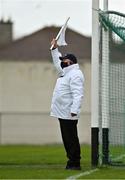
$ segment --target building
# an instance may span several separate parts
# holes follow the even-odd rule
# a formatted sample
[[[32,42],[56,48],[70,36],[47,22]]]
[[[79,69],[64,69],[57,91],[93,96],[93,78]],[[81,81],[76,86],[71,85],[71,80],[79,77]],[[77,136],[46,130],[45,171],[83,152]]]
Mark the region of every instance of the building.
[[[14,41],[12,41],[12,23],[8,22],[0,21],[0,31],[3,31],[3,39],[0,38],[0,102],[0,144],[12,144],[16,143],[25,144],[25,143],[30,144],[57,143],[61,143],[60,133],[57,120],[49,116],[50,110],[51,99],[53,90],[57,76],[57,74],[53,66],[51,58],[50,49],[49,51],[51,39],[56,36],[57,32],[59,31],[59,27],[46,27],[30,35]],[[79,124],[79,134],[81,143],[90,143],[90,87],[91,81],[90,74],[91,64],[90,66],[91,48],[91,37],[86,37],[68,28],[66,34],[66,39],[68,43],[67,47],[60,48],[60,50],[63,54],[67,52],[73,52],[78,58],[79,63],[82,70],[85,74],[85,97],[82,109],[81,118]],[[2,26],[6,24],[10,24],[3,30]]]
[[[12,24],[11,20],[5,21],[3,20],[4,19],[0,20],[0,47],[8,44],[12,42],[13,34],[12,35],[13,31],[12,33],[13,26],[13,22]]]

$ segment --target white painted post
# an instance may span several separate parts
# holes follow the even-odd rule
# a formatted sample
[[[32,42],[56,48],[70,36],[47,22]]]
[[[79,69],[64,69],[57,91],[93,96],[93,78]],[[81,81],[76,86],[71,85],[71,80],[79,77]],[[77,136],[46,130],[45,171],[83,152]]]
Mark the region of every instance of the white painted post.
[[[91,88],[91,94],[92,98],[91,103],[91,127],[97,127],[99,126],[99,122],[98,117],[99,113],[99,12],[98,14],[99,6],[99,0],[93,0],[92,9],[92,62],[91,75],[92,79]]]
[[[98,148],[98,143],[99,125],[99,10],[99,0],[93,0],[92,3],[92,52],[91,69],[91,133],[92,153],[92,165],[94,166],[98,165],[98,155],[99,157]]]
[[[102,96],[102,152],[103,156],[102,161],[103,164],[108,164],[109,162],[109,143],[109,31],[103,28],[102,31],[102,90],[101,88]],[[103,10],[106,11],[108,10],[108,0],[103,0]]]

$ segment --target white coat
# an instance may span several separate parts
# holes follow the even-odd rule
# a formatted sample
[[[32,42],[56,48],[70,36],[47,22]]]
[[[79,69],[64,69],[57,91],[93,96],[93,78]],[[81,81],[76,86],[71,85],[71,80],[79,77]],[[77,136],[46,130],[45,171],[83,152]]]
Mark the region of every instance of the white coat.
[[[58,118],[65,119],[69,119],[74,120],[78,119],[80,114],[80,110],[82,102],[84,90],[84,76],[80,69],[78,64],[74,64],[63,69],[62,69],[60,65],[61,61],[60,62],[59,56],[61,56],[57,48],[51,51],[53,62],[59,74],[59,78],[57,80],[53,94],[51,106],[51,113],[50,115]],[[72,117],[70,113],[74,113],[78,115],[76,116]]]

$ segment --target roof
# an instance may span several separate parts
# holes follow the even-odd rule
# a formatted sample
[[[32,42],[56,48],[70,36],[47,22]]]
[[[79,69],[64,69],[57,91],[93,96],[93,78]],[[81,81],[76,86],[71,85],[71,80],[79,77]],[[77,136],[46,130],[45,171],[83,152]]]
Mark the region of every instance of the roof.
[[[9,44],[5,46],[0,48],[0,60],[35,60],[42,60],[51,59],[50,50],[49,51],[50,45],[50,41],[51,43],[52,38],[56,37],[57,34],[60,28],[61,27],[56,27],[52,26],[50,27],[46,27],[38,31],[20,39],[16,40]],[[68,44],[69,45],[60,49],[62,53],[72,53],[76,55],[78,59],[90,59],[91,53],[91,39],[90,37],[86,37],[70,29],[67,29],[66,34],[66,40]]]

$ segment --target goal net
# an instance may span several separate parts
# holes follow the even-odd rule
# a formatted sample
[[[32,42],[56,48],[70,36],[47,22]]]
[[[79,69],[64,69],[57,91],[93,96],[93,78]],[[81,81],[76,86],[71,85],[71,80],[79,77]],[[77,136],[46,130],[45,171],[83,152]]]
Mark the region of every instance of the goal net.
[[[121,165],[125,165],[125,15],[114,11],[108,11],[106,12],[100,11],[99,15],[100,15],[101,32],[100,41],[100,53],[101,51],[100,58],[100,98],[99,96],[100,101],[99,105],[100,113],[99,115],[101,132],[100,137],[100,144],[102,144],[101,149],[102,149],[101,154],[102,163],[107,164]]]

